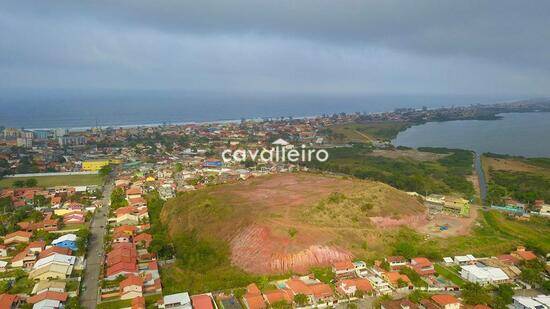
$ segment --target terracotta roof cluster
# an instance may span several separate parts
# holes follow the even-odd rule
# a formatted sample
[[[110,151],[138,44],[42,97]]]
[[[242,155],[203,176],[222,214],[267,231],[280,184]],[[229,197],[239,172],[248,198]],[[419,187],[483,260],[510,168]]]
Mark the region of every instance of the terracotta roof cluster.
[[[137,273],[138,270],[137,265],[137,252],[134,244],[130,243],[117,243],[113,244],[112,249],[107,255],[106,261],[107,267],[106,273],[107,277],[115,276],[119,274],[126,273]]]

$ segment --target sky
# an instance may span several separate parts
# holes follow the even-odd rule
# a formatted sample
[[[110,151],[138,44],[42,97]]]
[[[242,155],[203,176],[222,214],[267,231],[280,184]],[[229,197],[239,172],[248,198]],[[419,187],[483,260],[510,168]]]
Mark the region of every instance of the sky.
[[[339,95],[384,94],[485,95],[550,96],[550,0],[519,1],[497,0],[493,1],[397,0],[372,1],[324,0],[234,0],[230,1],[140,0],[0,0],[0,89],[7,91],[18,90],[22,93],[39,93],[43,91],[80,91],[84,93],[108,89],[131,92],[140,90],[227,93],[256,93]]]

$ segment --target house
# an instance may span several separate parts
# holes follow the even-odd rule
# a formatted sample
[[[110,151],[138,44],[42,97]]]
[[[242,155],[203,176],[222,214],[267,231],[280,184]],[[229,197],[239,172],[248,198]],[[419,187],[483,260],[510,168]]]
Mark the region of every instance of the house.
[[[202,295],[197,295],[191,296],[192,306],[195,309],[214,309],[213,302],[211,296],[207,294],[200,294]]]
[[[401,256],[390,256],[384,259],[389,265],[391,270],[394,271],[398,270],[407,265],[407,261],[406,261],[405,257]]]
[[[137,231],[137,227],[132,225],[122,225],[115,227],[114,232],[116,234],[121,232],[124,233],[128,234],[129,236],[133,236]]]
[[[45,246],[45,242],[43,241],[35,241],[28,244],[27,249],[35,253],[39,253],[42,252]]]
[[[436,294],[438,295],[434,295],[430,298],[432,302],[436,304],[438,308],[445,309],[460,309],[461,305],[461,303],[455,296],[447,294]]]
[[[40,259],[47,257],[54,254],[71,255],[72,255],[72,250],[68,248],[64,248],[56,246],[52,246],[46,249],[41,252],[40,253],[38,257]]]
[[[6,235],[4,239],[4,243],[5,245],[9,245],[13,243],[27,243],[29,242],[31,237],[32,237],[32,233],[31,232],[21,231],[17,231]]]
[[[132,236],[128,235],[127,233],[121,232],[116,232],[115,234],[114,232],[112,239],[113,243],[131,243],[132,241]]]
[[[5,309],[13,309],[18,308],[21,301],[21,299],[16,295],[7,294],[3,293],[5,294],[0,294],[0,308]]]
[[[527,261],[536,260],[537,258],[536,254],[534,252],[526,250],[525,247],[521,246],[519,246],[516,251],[512,252],[511,255],[521,260]]]
[[[142,193],[142,192],[141,188],[137,187],[132,187],[128,189],[127,189],[125,193],[128,200],[135,198],[137,198],[141,197]]]
[[[63,215],[63,220],[64,224],[68,225],[69,224],[81,224],[85,223],[85,215],[83,212],[79,211],[74,211]]]
[[[180,293],[168,295],[164,296],[163,299],[162,303],[159,307],[159,308],[182,309],[192,309],[191,300],[188,293],[184,292],[185,293]]]
[[[34,265],[32,270],[29,274],[29,278],[32,279],[44,280],[51,279],[65,279],[71,275],[74,265],[76,261],[76,257],[67,255],[59,254],[53,254],[37,261]]]
[[[328,301],[332,300],[333,294],[332,288],[327,284],[322,283],[317,280],[312,280],[306,276],[301,278],[292,278],[286,281],[286,286],[292,293],[293,297],[298,294],[303,294],[307,296],[311,302],[321,302]]]
[[[393,289],[394,289],[407,288],[405,287],[411,288],[412,284],[409,278],[405,275],[398,272],[387,272],[383,274],[384,279],[388,282]]]
[[[56,239],[52,241],[52,245],[64,248],[67,248],[73,251],[74,251],[78,250],[77,243],[77,236],[74,234],[65,234]]]
[[[128,201],[130,206],[139,208],[143,207],[147,207],[147,202],[144,198],[140,196],[141,197],[131,198]]]
[[[422,257],[419,257],[411,259],[410,267],[419,275],[422,276],[426,276],[433,275],[435,274],[435,270],[433,265],[431,261],[430,261],[426,258]]]
[[[338,282],[336,288],[339,293],[346,296],[350,297],[356,295],[357,291],[359,291],[365,294],[369,294],[375,291],[368,279],[360,278],[356,278],[354,279],[345,279]]]
[[[483,284],[499,284],[509,282],[510,280],[509,276],[501,269],[496,267],[481,267],[477,265],[466,265],[461,267],[460,276],[464,279],[471,282],[476,283]]]
[[[152,235],[148,233],[141,233],[134,237],[133,241],[136,246],[138,245],[144,247],[144,248],[148,248],[152,241]]]
[[[5,272],[6,270],[6,268],[8,264],[8,262],[3,260],[0,260],[0,272]]]
[[[455,256],[454,259],[454,263],[461,266],[464,265],[466,265],[475,264],[477,260],[473,255],[467,255],[463,256]]]
[[[243,297],[243,302],[246,308],[251,309],[263,309],[267,308],[267,306],[258,287],[253,283],[249,285],[248,284],[246,293]]]
[[[332,270],[334,274],[338,277],[343,276],[351,276],[355,275],[355,265],[350,261],[342,261],[340,262],[336,262],[332,264]]]
[[[139,224],[139,221],[138,212],[137,208],[130,206],[125,206],[127,207],[122,207],[116,210],[115,212],[116,220],[116,224],[119,225],[135,225]]]
[[[65,303],[69,295],[65,292],[61,292],[63,293],[57,292],[48,291],[41,293],[37,294],[28,298],[27,298],[26,302],[34,305],[33,308],[61,308],[63,303]]]
[[[35,263],[37,259],[37,253],[36,253],[32,251],[27,248],[25,248],[20,252],[13,257],[11,261],[11,267],[16,268],[22,268],[28,270],[32,268]]]
[[[0,257],[6,257],[8,254],[7,247],[4,245],[0,244]]]
[[[129,274],[124,280],[119,283],[120,291],[120,298],[124,300],[125,299],[131,299],[143,296],[143,280],[141,277],[131,274]]]
[[[38,281],[34,286],[32,292],[31,292],[33,295],[38,294],[45,292],[51,291],[52,292],[57,292],[61,293],[65,292],[66,282],[64,281]]]
[[[292,292],[287,289],[278,289],[276,290],[270,291],[263,293],[264,298],[268,305],[272,305],[275,303],[281,302],[285,302],[289,304],[293,302]]]
[[[514,309],[543,309],[550,308],[550,296],[546,295],[539,295],[534,297],[516,296],[513,297],[513,303],[512,305]]]
[[[142,295],[141,297],[137,297],[132,299],[131,304],[131,308],[134,309],[146,309],[146,304],[145,299]]]

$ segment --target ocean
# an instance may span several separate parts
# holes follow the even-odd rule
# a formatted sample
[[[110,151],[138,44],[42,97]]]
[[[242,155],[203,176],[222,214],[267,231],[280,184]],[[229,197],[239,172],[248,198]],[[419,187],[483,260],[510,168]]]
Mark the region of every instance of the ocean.
[[[491,103],[517,99],[522,97],[456,96],[381,95],[357,96],[284,95],[255,94],[249,95],[198,93],[191,94],[187,93],[142,92],[129,94],[124,92],[109,92],[91,94],[84,92],[73,91],[61,94],[49,91],[28,93],[23,91],[13,92],[0,92],[0,126],[32,129],[43,128],[82,128],[96,126],[129,126],[153,124],[172,124],[192,122],[208,122],[273,117],[302,117],[345,112],[362,112],[366,113],[390,111],[396,108],[409,107],[419,108],[425,106],[430,108],[446,106]]]

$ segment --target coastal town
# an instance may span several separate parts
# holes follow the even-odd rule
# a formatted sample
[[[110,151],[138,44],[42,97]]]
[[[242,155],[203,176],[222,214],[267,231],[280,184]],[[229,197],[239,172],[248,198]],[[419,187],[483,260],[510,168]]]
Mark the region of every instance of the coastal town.
[[[279,174],[320,173],[341,176],[329,171],[319,171],[316,166],[300,160],[262,160],[244,159],[236,155],[241,150],[279,148],[288,151],[299,149],[351,149],[358,146],[341,131],[334,130],[344,124],[391,124],[395,134],[416,123],[446,119],[475,119],[493,116],[507,110],[540,109],[549,105],[527,102],[508,106],[477,106],[437,109],[405,109],[379,114],[346,113],[297,119],[289,117],[228,122],[151,126],[91,128],[86,130],[0,128],[0,203],[2,223],[0,227],[0,308],[247,308],[252,309],[275,308],[478,308],[549,308],[550,259],[539,247],[526,241],[498,255],[486,254],[478,255],[465,250],[459,254],[445,253],[439,258],[410,254],[380,256],[376,259],[338,258],[305,272],[265,276],[245,284],[217,290],[178,291],[165,280],[165,270],[182,258],[162,232],[161,211],[164,204],[189,193],[229,184],[242,183]],[[550,205],[541,197],[535,196],[532,203],[508,197],[499,204],[481,205],[479,199],[449,194],[408,191],[407,195],[421,202],[431,223],[430,231],[423,234],[426,239],[453,232],[465,222],[474,221],[476,212],[495,212],[517,222],[545,220],[550,216]],[[364,135],[370,151],[397,151],[386,134],[376,135],[356,131],[355,136]],[[433,223],[434,218],[443,218],[441,223]],[[225,158],[221,155],[226,151],[233,154]]]

